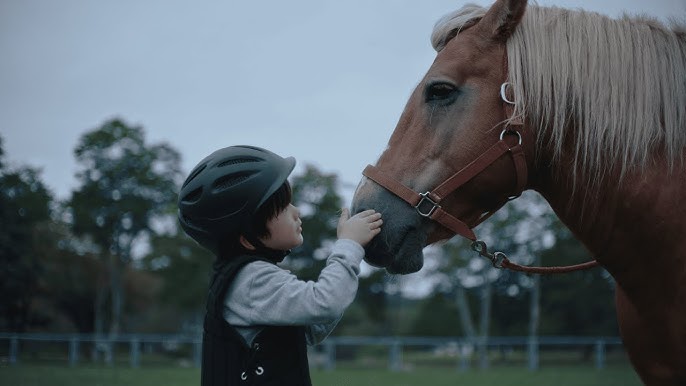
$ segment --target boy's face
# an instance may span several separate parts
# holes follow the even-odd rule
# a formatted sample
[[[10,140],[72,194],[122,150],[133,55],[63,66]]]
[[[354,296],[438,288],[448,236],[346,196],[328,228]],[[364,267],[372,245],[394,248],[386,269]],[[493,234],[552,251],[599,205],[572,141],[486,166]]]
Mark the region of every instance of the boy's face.
[[[290,203],[278,216],[268,221],[266,225],[271,235],[269,238],[261,238],[260,241],[267,247],[276,250],[285,251],[297,247],[303,243],[302,230],[301,226],[302,222],[299,217],[299,209]]]

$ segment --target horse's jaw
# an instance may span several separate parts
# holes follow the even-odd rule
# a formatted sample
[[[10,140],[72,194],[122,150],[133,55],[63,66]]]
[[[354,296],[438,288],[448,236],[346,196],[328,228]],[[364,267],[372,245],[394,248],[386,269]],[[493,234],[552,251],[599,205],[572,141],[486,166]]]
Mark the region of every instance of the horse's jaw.
[[[384,268],[391,274],[409,274],[419,271],[423,266],[424,260],[423,251],[426,241],[426,237],[425,233],[415,228],[400,232],[395,232],[391,235],[386,235],[380,234],[371,242],[365,247],[365,261],[372,266]]]

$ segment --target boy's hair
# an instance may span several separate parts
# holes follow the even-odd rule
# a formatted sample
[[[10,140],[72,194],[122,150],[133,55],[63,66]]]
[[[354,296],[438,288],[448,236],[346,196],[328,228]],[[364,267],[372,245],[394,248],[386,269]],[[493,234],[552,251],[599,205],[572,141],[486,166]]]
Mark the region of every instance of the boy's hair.
[[[267,227],[267,223],[278,216],[282,212],[291,204],[292,198],[292,190],[289,182],[286,180],[257,210],[252,217],[251,222],[246,229],[239,233],[228,234],[224,239],[219,242],[219,256],[224,259],[233,257],[243,253],[250,252],[244,248],[240,242],[241,234],[253,244],[259,243],[259,238],[269,238],[271,235]]]
[[[267,223],[272,219],[275,218],[291,204],[292,200],[292,189],[287,179],[257,210],[252,220],[252,235],[257,237],[264,238],[272,237],[267,227]]]

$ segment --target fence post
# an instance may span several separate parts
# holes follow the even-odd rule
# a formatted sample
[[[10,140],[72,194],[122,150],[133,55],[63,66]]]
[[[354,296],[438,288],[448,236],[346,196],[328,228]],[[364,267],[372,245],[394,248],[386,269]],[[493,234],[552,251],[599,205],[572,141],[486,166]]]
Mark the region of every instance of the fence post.
[[[536,371],[539,367],[539,346],[537,336],[530,336],[528,343],[528,369],[531,371]]]
[[[596,369],[600,370],[604,368],[605,354],[605,345],[603,340],[598,340],[596,343],[595,349],[596,353]]]
[[[10,340],[10,348],[9,363],[13,365],[17,363],[18,362],[18,358],[19,344],[18,337],[14,336],[12,336]]]
[[[391,371],[400,371],[402,368],[402,348],[401,344],[399,340],[394,340],[389,348],[389,366]]]
[[[131,367],[136,368],[138,368],[140,363],[140,342],[138,338],[137,337],[133,337],[130,342],[130,363]]]
[[[483,370],[488,369],[490,365],[489,358],[489,353],[488,336],[482,336],[478,338],[477,353],[478,357],[479,368]]]
[[[470,364],[470,360],[469,356],[470,356],[474,346],[471,342],[467,344],[467,341],[463,341],[462,344],[458,344],[459,362],[459,371],[464,372],[469,371]]]
[[[193,343],[193,353],[194,363],[196,368],[200,368],[202,364],[202,341],[200,340],[195,340]]]
[[[70,339],[69,348],[69,363],[71,367],[73,367],[77,364],[79,355],[79,343],[78,338],[74,336]]]
[[[114,363],[114,358],[113,347],[114,343],[111,339],[105,340],[104,338],[101,343],[104,355],[104,360],[107,365],[112,366]]]
[[[325,366],[325,370],[330,371],[335,370],[336,364],[336,347],[335,343],[332,338],[325,341],[325,355],[326,359]]]

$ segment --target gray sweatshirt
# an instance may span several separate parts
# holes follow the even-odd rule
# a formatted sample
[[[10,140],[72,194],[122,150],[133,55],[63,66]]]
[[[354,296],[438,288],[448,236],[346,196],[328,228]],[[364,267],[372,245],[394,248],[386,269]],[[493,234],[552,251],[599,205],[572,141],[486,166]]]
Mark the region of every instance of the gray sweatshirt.
[[[228,323],[234,326],[250,346],[264,325],[290,326],[295,325],[306,326],[306,338],[309,345],[317,344],[326,338],[336,325],[347,308],[355,298],[358,286],[359,265],[364,255],[364,249],[357,242],[347,239],[341,239],[336,242],[316,282],[300,280],[289,271],[267,262],[257,261],[249,264],[241,269],[228,289],[224,301],[223,317]]]

